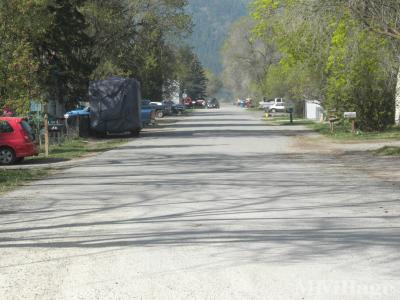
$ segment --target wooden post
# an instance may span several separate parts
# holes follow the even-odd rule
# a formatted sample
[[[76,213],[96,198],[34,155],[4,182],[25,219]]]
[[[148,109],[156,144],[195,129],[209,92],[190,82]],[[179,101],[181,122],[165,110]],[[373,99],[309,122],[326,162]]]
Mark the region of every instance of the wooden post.
[[[352,128],[352,133],[354,134],[356,131],[356,123],[357,113],[355,112],[344,112],[344,118],[351,120]]]
[[[48,116],[49,115],[45,114],[44,121],[44,128],[45,144],[45,157],[48,157],[49,155],[49,138],[48,121]]]
[[[80,136],[80,116],[78,113],[77,120],[77,138],[81,137]]]

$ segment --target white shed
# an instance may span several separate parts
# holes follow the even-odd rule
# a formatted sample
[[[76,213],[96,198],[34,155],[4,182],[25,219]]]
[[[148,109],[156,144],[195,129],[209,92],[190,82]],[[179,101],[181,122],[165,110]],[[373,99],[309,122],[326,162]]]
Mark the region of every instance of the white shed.
[[[323,117],[323,113],[324,111],[320,101],[316,100],[306,100],[305,103],[305,118],[311,120],[321,120]]]

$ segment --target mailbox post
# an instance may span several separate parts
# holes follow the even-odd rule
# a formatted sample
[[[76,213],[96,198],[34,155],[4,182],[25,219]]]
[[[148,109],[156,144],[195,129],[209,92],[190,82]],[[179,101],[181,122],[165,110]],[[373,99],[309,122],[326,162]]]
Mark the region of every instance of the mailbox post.
[[[290,123],[293,124],[293,113],[294,109],[293,108],[289,108],[288,110],[290,117]]]
[[[328,119],[330,124],[330,130],[333,135],[334,132],[334,123],[338,121],[339,120],[338,116],[337,118],[336,109],[334,109],[329,111],[329,115]]]
[[[356,123],[357,113],[355,112],[345,112],[344,114],[344,118],[351,120],[352,124],[352,133],[355,133],[356,131]]]

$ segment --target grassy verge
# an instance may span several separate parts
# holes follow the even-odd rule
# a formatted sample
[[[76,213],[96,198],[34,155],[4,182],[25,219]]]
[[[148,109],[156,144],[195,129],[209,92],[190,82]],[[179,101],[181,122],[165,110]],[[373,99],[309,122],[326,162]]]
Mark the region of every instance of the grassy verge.
[[[320,133],[328,137],[340,140],[385,140],[400,139],[400,127],[393,127],[386,130],[382,132],[363,132],[358,130],[355,134],[351,132],[351,125],[347,123],[335,125],[335,130],[332,134],[329,127],[329,124],[325,123],[316,123],[314,122],[307,125],[307,126],[315,131]]]
[[[126,138],[108,139],[103,140],[89,139],[84,139],[80,138],[67,141],[61,145],[51,146],[49,150],[49,158],[44,157],[44,154],[42,153],[37,157],[28,158],[27,161],[48,160],[53,160],[57,159],[62,160],[68,160],[96,153],[108,151],[113,149],[129,141],[130,140]]]
[[[310,125],[314,123],[313,121],[303,119],[299,119],[297,118],[293,119],[293,123],[291,123],[289,117],[275,117],[277,118],[273,118],[267,119],[267,122],[272,125],[279,126],[284,126],[303,125]]]
[[[388,146],[386,146],[372,152],[376,155],[383,156],[400,156],[400,147]]]
[[[48,169],[21,170],[14,170],[6,169],[1,170],[0,168],[0,194],[9,191],[18,186],[20,186],[25,183],[45,177],[50,174],[51,171]]]
[[[348,141],[377,140],[387,140],[400,139],[400,127],[392,127],[382,132],[364,132],[359,130],[355,133],[351,133],[351,125],[349,121],[345,121],[340,123],[335,124],[335,129],[333,133],[331,131],[328,122],[322,123],[304,119],[294,119],[294,123],[290,123],[287,116],[280,116],[276,117],[272,117],[266,120],[267,124],[278,126],[304,125],[313,130],[327,137],[332,138],[338,140]]]

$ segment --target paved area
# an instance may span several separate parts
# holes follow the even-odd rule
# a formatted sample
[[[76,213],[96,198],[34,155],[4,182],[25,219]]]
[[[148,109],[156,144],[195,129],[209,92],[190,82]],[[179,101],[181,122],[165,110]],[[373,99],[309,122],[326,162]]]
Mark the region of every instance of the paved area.
[[[256,117],[237,108],[228,107],[220,110],[199,112],[178,123],[148,133],[142,138],[120,148],[86,160],[85,165],[70,168],[49,179],[37,182],[0,198],[0,299],[396,299],[400,299],[400,184],[395,180],[388,180],[364,168],[366,158],[298,146],[298,138],[313,138],[314,134],[302,127],[268,127]],[[392,161],[370,159],[369,165],[389,171],[397,168]]]

